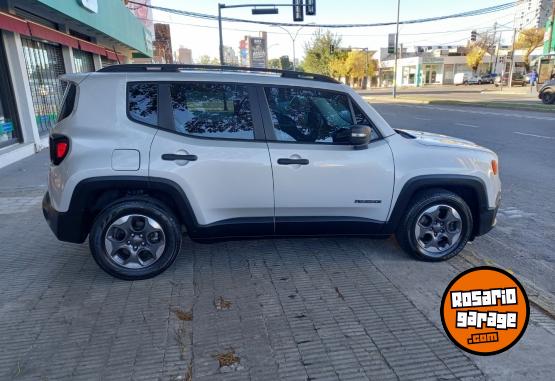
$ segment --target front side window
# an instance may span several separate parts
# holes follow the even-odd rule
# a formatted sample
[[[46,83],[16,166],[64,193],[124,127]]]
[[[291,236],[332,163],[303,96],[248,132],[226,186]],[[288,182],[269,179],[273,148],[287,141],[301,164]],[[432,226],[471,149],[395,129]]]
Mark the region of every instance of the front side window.
[[[234,84],[196,83],[178,83],[170,85],[171,105],[173,114],[174,130],[183,134],[201,137],[224,139],[237,139],[254,140],[254,129],[248,92],[245,86]]]
[[[128,85],[128,112],[131,119],[138,122],[156,126],[158,123],[158,85],[154,83],[132,83]]]
[[[350,107],[348,97],[344,94],[313,89],[277,87],[265,89],[266,95],[270,109],[275,134],[278,141],[286,141],[306,143],[343,143],[335,138],[339,131],[351,128],[355,123]]]

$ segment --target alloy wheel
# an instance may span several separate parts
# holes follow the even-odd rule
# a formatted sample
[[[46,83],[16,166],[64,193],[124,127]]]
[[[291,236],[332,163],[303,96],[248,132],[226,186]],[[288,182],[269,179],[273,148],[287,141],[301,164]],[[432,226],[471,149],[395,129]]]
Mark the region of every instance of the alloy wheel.
[[[110,225],[104,235],[105,251],[108,258],[120,266],[130,269],[139,269],[147,267],[153,264],[160,258],[164,251],[166,244],[166,236],[160,224],[154,219],[144,215],[138,214],[129,214],[119,218]]]
[[[456,209],[448,205],[442,204],[429,207],[422,212],[416,220],[414,231],[419,250],[424,254],[437,257],[444,255],[446,251],[458,244],[462,235],[462,218]]]

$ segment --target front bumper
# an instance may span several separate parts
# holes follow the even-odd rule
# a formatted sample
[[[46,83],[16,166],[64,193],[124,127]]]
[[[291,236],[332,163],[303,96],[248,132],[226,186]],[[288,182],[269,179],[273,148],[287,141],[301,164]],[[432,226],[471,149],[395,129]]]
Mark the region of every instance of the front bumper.
[[[43,199],[42,206],[43,214],[48,224],[55,235],[59,240],[74,243],[83,243],[86,238],[86,234],[83,234],[82,224],[83,222],[82,216],[75,213],[67,212],[60,212],[54,209],[51,203],[49,192],[47,192]]]
[[[498,210],[498,205],[497,207],[489,209],[482,210],[479,215],[478,228],[475,235],[480,236],[485,234],[489,232],[496,224],[496,217]]]

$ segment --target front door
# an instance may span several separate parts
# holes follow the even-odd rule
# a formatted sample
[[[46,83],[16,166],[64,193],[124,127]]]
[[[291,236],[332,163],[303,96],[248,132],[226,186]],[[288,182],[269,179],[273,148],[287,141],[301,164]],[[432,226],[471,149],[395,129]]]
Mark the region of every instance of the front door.
[[[294,87],[265,87],[263,99],[268,103],[262,107],[273,170],[275,202],[276,234],[367,233],[377,232],[387,217],[393,189],[394,167],[392,153],[388,144],[376,134],[367,149],[356,150],[351,146],[334,140],[335,133],[339,130],[349,128],[355,124],[373,125],[369,119],[349,96],[343,93]]]
[[[198,226],[189,234],[194,237],[243,236],[266,234],[273,234],[274,210],[272,172],[259,111],[253,112],[251,99],[255,89],[239,84],[177,82],[160,85],[160,108],[167,107],[166,129],[159,130],[154,139],[150,154],[150,176],[172,180],[182,188],[191,206]]]

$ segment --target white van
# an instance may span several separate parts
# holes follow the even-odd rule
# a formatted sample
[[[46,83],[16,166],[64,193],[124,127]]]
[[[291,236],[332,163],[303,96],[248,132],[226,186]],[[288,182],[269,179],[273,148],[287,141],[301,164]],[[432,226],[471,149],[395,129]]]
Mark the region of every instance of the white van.
[[[464,85],[468,84],[468,82],[471,76],[469,73],[456,73],[454,77],[454,83],[455,85],[459,85],[464,84]]]

